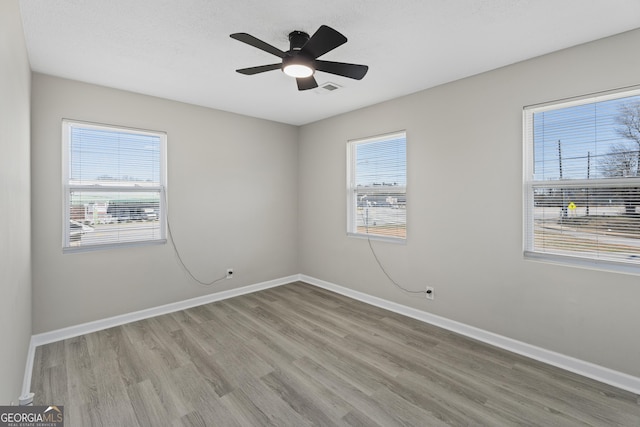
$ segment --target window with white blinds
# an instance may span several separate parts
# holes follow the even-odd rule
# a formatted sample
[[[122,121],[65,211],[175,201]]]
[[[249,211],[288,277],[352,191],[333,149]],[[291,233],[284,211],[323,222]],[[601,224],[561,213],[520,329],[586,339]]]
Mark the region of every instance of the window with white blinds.
[[[63,250],[72,251],[154,242],[161,243],[165,242],[166,217],[164,191],[166,184],[166,133],[147,131],[63,120]]]
[[[348,144],[348,188],[347,192],[348,196],[348,234],[394,240],[406,239],[407,220],[406,215],[406,183],[407,179],[406,134],[404,131],[381,136],[351,141]]]
[[[550,258],[583,264],[640,267],[640,88],[533,107],[524,109],[525,156],[524,182],[525,186],[525,256]]]

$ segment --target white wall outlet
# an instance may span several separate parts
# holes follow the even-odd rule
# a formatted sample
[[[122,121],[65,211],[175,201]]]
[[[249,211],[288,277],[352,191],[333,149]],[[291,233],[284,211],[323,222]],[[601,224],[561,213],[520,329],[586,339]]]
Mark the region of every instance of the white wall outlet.
[[[232,279],[233,277],[233,268],[228,268],[226,274],[226,278],[228,279]]]
[[[434,300],[435,294],[434,288],[430,286],[427,286],[426,289],[425,294],[427,299],[432,300]]]

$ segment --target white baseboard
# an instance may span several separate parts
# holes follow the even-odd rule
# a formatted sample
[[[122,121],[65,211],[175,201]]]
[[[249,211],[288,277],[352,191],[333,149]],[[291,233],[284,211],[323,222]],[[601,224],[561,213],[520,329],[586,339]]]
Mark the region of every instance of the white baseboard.
[[[575,358],[493,333],[420,310],[389,301],[305,275],[300,275],[299,280],[346,296],[351,298],[413,318],[474,339],[542,362],[636,394],[640,394],[640,378]]]
[[[32,335],[28,352],[22,391],[23,395],[29,392],[30,388],[35,352],[36,347],[42,345],[106,329],[128,323],[178,311],[242,295],[259,291],[293,282],[300,280],[300,274],[263,282],[234,289],[227,290],[177,302],[99,320],[38,334]]]
[[[302,281],[321,288],[427,323],[443,328],[514,353],[522,355],[636,394],[640,394],[640,378],[519,341],[439,316],[357,291],[303,274],[291,276],[220,292],[100,320],[69,327],[32,336],[28,353],[23,384],[23,394],[29,393],[35,353],[37,346],[81,335],[136,321],[250,293],[298,281]]]

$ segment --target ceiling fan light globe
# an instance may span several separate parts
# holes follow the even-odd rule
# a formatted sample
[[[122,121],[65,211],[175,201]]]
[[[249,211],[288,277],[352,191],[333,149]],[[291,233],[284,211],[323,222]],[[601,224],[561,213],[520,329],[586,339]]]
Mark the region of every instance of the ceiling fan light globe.
[[[283,72],[288,75],[292,77],[299,78],[304,78],[312,76],[314,72],[312,68],[306,65],[300,64],[289,64],[283,67]]]

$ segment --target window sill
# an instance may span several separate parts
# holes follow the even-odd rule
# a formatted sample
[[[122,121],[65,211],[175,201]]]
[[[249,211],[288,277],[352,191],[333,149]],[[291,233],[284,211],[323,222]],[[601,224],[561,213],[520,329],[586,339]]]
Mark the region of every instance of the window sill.
[[[524,251],[524,259],[527,260],[566,266],[602,271],[625,274],[636,275],[640,275],[640,265],[626,263],[606,260],[599,260],[577,257],[528,251]]]
[[[406,245],[406,238],[400,238],[396,237],[384,236],[369,234],[357,233],[347,232],[347,236],[366,240],[377,241],[387,242],[392,243]]]
[[[164,244],[168,241],[165,239],[157,239],[159,240],[154,240],[134,242],[118,243],[109,244],[91,245],[85,246],[63,247],[63,254],[72,253],[76,253],[98,251],[120,248],[143,246],[156,245]]]

